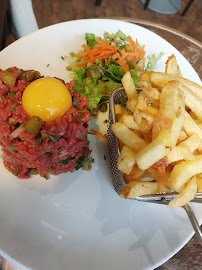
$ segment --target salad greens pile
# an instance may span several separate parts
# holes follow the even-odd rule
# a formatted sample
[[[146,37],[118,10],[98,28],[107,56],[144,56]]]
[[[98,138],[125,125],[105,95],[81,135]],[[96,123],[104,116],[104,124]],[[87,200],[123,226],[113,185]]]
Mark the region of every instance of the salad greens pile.
[[[108,101],[110,93],[115,89],[122,86],[121,80],[126,71],[119,65],[116,59],[111,56],[107,58],[103,59],[97,59],[94,63],[88,62],[86,66],[76,66],[84,61],[82,57],[77,57],[75,53],[70,53],[70,55],[74,60],[66,69],[74,72],[73,80],[75,83],[75,89],[79,91],[82,96],[86,96],[88,100],[89,105],[89,109],[94,109],[104,102]],[[118,53],[122,56],[120,50],[125,49],[127,52],[126,46],[129,42],[128,37],[124,33],[119,30],[116,34],[110,34],[107,32],[104,33],[102,40],[111,44],[115,45]],[[135,60],[137,61],[132,61],[128,64],[129,70],[136,86],[139,87],[139,79],[140,73],[137,66],[140,59]],[[96,40],[95,35],[91,33],[85,33],[86,44],[90,49],[94,49],[98,43]],[[154,68],[155,65],[162,55],[159,54],[157,58],[155,55],[150,56],[147,60],[146,70],[148,71]]]

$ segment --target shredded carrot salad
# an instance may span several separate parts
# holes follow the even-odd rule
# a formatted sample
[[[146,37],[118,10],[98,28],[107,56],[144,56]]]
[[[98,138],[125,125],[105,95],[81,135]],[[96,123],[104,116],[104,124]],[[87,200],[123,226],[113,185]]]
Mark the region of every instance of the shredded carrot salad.
[[[107,141],[107,138],[100,132],[94,129],[90,129],[90,132],[97,136],[98,137],[106,141]]]
[[[111,57],[116,60],[119,65],[123,68],[125,72],[129,71],[129,65],[132,65],[131,64],[139,69],[140,69],[137,65],[138,61],[144,58],[145,54],[145,45],[144,45],[140,47],[138,43],[136,38],[136,42],[134,42],[130,35],[129,37],[128,35],[129,43],[124,46],[122,47],[124,48],[117,48],[115,44],[111,44],[107,41],[104,41],[98,37],[94,37],[97,42],[97,44],[92,49],[87,45],[86,44],[82,45],[84,51],[75,55],[77,57],[82,57],[82,61],[77,64],[77,67],[85,66],[89,63],[95,63],[97,59],[105,59]]]

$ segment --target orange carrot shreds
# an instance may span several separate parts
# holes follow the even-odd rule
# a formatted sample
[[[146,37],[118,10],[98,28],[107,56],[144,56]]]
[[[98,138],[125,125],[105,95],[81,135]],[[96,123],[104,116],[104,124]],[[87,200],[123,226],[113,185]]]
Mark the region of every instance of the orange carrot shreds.
[[[129,66],[125,63],[123,63],[125,62],[120,60],[122,59],[118,59],[117,62],[124,70],[125,72],[129,71]]]
[[[97,57],[93,57],[95,58],[90,58],[87,60],[83,62],[77,64],[77,67],[87,66],[88,63],[95,63],[98,58]],[[101,57],[99,57],[99,59],[104,59],[107,57],[105,56]]]
[[[85,52],[86,50],[86,52],[90,50],[89,46],[87,44],[83,44],[82,46],[84,50]]]
[[[144,56],[145,52],[144,50],[145,46],[144,44],[139,50],[138,47],[138,43],[137,38],[135,43],[129,35],[128,39],[129,37],[129,41],[133,48],[135,55],[137,51],[139,54],[140,59]]]
[[[137,49],[135,42],[132,40],[131,36],[128,36],[129,40],[130,43],[134,51],[138,50]]]
[[[104,41],[97,37],[95,37],[95,39],[101,46],[105,47],[109,46],[109,43]]]
[[[159,187],[159,191],[161,194],[164,190],[164,186],[165,172],[165,167],[158,167],[158,172],[159,178],[158,176]]]
[[[129,35],[129,44],[126,44],[123,48],[117,49],[115,45],[114,44],[110,44],[107,42],[103,40],[98,37],[95,37],[96,41],[98,42],[93,49],[90,49],[88,45],[83,45],[84,51],[75,55],[77,57],[82,57],[82,61],[77,64],[78,67],[85,66],[89,63],[95,63],[97,59],[106,59],[112,56],[113,59],[117,60],[118,64],[123,68],[125,72],[129,71],[129,64],[132,62],[136,62],[137,60],[141,60],[144,56],[145,52],[144,50],[144,46],[138,49],[138,44],[137,39],[135,43]]]
[[[107,53],[103,54],[104,55],[97,57],[99,56],[95,56],[91,58],[90,58],[87,60],[83,62],[78,63],[77,65],[78,67],[85,66],[90,62],[93,63],[95,63],[97,59],[103,59],[108,58],[114,54],[111,53]]]
[[[125,50],[129,52],[133,50],[133,48],[131,44],[126,44]]]
[[[145,54],[145,52],[144,48],[145,50],[145,45],[142,45],[141,48],[142,52],[143,50]]]
[[[107,138],[100,132],[96,130],[92,129],[90,129],[90,133],[91,132],[100,138],[106,141],[107,141]]]
[[[93,54],[97,54],[103,51],[102,47],[97,47],[95,48],[94,48],[88,51],[80,52],[82,53],[78,53],[74,56],[79,57],[88,56]]]

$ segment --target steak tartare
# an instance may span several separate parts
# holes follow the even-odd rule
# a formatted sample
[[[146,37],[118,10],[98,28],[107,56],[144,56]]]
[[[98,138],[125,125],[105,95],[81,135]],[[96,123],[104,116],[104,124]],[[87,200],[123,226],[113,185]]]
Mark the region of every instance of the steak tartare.
[[[0,69],[0,141],[3,152],[2,156],[4,165],[8,170],[19,178],[29,178],[31,174],[38,174],[43,177],[47,178],[49,174],[57,175],[63,173],[76,170],[83,166],[83,163],[88,162],[88,158],[91,152],[89,149],[89,142],[87,138],[88,130],[88,123],[90,115],[87,109],[88,105],[86,97],[80,96],[79,92],[74,89],[74,83],[72,82],[65,84],[63,80],[59,79],[70,91],[72,98],[72,105],[69,110],[60,117],[52,121],[42,121],[38,116],[29,116],[24,109],[21,102],[23,93],[26,87],[33,81],[41,77],[39,72],[31,70],[24,70],[14,67],[4,71]]]

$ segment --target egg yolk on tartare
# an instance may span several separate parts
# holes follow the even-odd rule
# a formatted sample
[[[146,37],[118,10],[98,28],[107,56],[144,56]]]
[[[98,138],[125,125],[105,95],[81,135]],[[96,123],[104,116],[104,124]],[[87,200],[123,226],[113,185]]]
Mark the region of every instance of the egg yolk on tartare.
[[[67,88],[63,83],[58,80],[54,78],[40,78],[30,83],[26,88],[23,94],[22,99],[22,105],[25,111],[31,116],[37,116],[43,121],[49,121],[54,120],[59,117],[63,115],[72,105],[72,98],[70,93]]]

